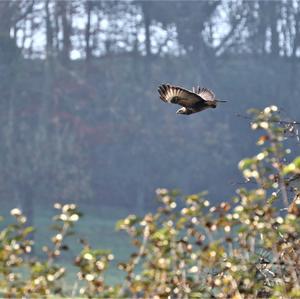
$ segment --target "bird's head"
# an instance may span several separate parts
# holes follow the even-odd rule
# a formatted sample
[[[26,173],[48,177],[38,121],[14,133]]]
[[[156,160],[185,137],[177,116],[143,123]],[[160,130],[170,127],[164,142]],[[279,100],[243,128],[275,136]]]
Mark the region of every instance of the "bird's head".
[[[221,100],[215,99],[213,102],[212,100],[210,104],[211,108],[216,108],[218,103],[224,103],[228,101],[226,100]]]
[[[214,101],[208,101],[207,103],[209,106],[209,108],[216,108],[217,106],[217,101],[213,100]]]
[[[188,115],[192,113],[192,111],[187,109],[187,108],[184,107],[179,109],[176,111],[176,114],[183,114]]]

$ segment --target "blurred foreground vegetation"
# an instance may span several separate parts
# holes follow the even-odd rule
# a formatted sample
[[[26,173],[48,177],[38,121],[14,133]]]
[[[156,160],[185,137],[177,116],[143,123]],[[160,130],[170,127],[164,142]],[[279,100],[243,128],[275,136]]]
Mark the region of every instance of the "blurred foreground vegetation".
[[[34,229],[26,224],[26,218],[18,208],[10,211],[15,220],[1,229],[0,236],[0,286],[4,297],[20,297],[25,296],[36,297],[57,295],[71,297],[82,296],[92,298],[201,298],[205,297],[214,298],[264,298],[269,297],[300,298],[300,244],[299,240],[300,228],[300,158],[289,149],[292,140],[296,141],[295,149],[299,146],[298,123],[282,120],[277,107],[271,106],[261,110],[251,110],[251,128],[258,132],[258,154],[240,161],[239,166],[245,179],[232,200],[226,199],[215,206],[210,203],[205,193],[183,196],[177,191],[157,189],[157,197],[160,203],[156,212],[147,214],[142,217],[130,215],[116,224],[118,229],[127,232],[135,249],[129,258],[118,265],[119,270],[124,273],[124,279],[114,284],[107,282],[106,273],[115,257],[112,252],[94,248],[85,240],[81,239],[82,251],[74,253],[73,262],[78,271],[70,287],[66,287],[65,278],[67,269],[60,264],[61,252],[71,250],[65,241],[69,238],[74,238],[74,225],[82,215],[75,204],[54,204],[57,214],[53,219],[55,232],[51,239],[51,246],[43,246],[44,257],[32,252],[34,241],[30,238]],[[214,187],[218,187],[217,180]]]

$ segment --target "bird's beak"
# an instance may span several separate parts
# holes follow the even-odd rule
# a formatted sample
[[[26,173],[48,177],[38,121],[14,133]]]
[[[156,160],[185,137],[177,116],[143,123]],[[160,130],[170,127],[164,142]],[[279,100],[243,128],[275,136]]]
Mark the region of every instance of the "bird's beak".
[[[226,100],[216,100],[216,102],[219,102],[224,103],[229,101]]]

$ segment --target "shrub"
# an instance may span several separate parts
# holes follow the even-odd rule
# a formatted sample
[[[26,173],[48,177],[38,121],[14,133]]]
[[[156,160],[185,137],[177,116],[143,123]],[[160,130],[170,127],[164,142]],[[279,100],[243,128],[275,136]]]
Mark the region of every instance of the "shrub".
[[[125,272],[125,279],[119,284],[108,286],[104,280],[104,274],[113,258],[110,252],[91,248],[87,242],[83,241],[83,249],[75,258],[74,263],[77,268],[81,295],[90,298],[112,297],[117,298],[233,298],[274,297],[293,298],[300,297],[299,277],[300,261],[300,190],[300,157],[288,158],[291,154],[291,150],[286,148],[286,142],[297,135],[297,123],[281,120],[276,106],[269,106],[262,111],[252,110],[251,128],[260,132],[257,144],[261,149],[255,156],[240,161],[239,166],[245,179],[245,186],[238,189],[234,198],[212,206],[205,193],[183,196],[177,191],[158,189],[156,193],[160,205],[155,213],[149,213],[141,217],[130,215],[117,223],[118,229],[126,231],[136,249],[127,261],[119,264],[119,269]],[[54,219],[56,232],[52,239],[52,248],[44,248],[47,257],[43,262],[29,255],[32,243],[28,236],[33,229],[26,226],[26,219],[18,208],[11,211],[16,223],[6,226],[0,233],[1,244],[0,251],[0,259],[1,287],[6,297],[35,296],[55,294],[67,295],[61,284],[66,270],[57,264],[56,259],[62,250],[69,250],[64,241],[81,215],[74,204],[66,205],[55,204],[60,213]]]

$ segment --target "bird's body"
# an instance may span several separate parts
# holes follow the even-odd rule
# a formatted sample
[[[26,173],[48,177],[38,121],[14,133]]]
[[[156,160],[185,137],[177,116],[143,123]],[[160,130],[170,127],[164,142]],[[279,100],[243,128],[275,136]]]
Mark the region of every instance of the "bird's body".
[[[183,114],[188,115],[202,111],[209,108],[216,108],[218,102],[227,102],[225,101],[221,101],[216,99],[215,94],[210,90],[206,88],[201,88],[199,87],[190,91],[181,87],[169,85],[170,84],[164,84],[158,87],[158,91],[160,95],[161,100],[168,103],[173,103],[182,106],[176,113],[179,114]]]

